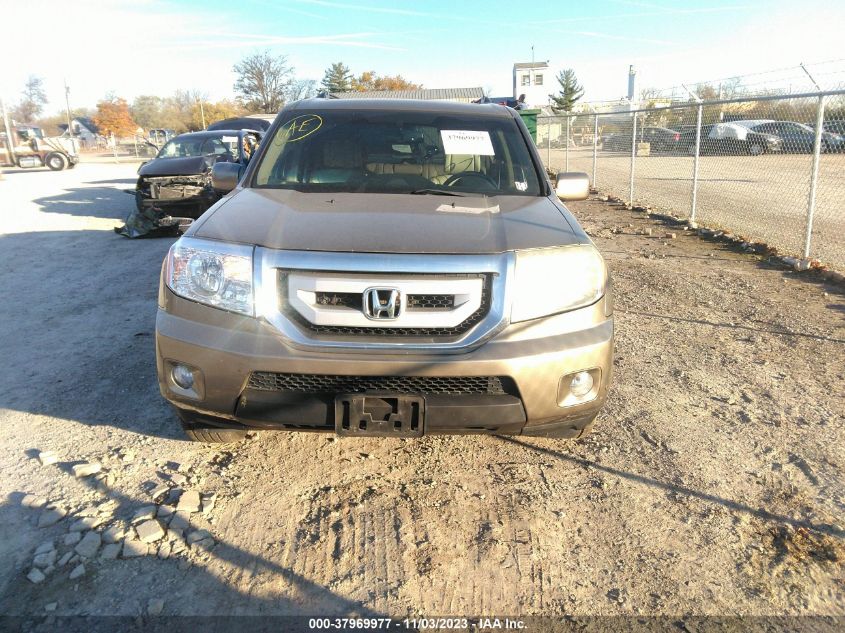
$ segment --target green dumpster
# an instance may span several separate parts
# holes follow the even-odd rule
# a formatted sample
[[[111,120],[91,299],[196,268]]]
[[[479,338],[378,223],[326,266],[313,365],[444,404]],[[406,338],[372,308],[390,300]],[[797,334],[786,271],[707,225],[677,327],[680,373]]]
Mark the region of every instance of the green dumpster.
[[[522,110],[518,111],[532,138],[536,146],[537,140],[537,117],[541,110],[539,109],[530,109],[528,110]]]

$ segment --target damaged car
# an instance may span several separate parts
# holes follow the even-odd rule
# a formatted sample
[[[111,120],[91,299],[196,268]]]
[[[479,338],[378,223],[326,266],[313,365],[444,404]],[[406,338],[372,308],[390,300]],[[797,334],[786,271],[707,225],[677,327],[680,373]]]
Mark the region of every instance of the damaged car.
[[[172,139],[165,144],[154,159],[142,165],[138,171],[139,177],[135,188],[136,206],[139,211],[149,207],[184,217],[197,218],[222,196],[211,187],[211,169],[217,163],[224,162],[237,163],[245,167],[261,138],[261,132],[253,130],[216,130],[182,134]]]

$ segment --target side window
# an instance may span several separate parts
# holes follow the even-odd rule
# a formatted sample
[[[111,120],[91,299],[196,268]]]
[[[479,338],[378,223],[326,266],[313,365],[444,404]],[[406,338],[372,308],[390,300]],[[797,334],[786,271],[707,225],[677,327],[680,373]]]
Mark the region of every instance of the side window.
[[[535,85],[539,85],[537,86],[543,85],[543,74],[536,74],[535,77]]]

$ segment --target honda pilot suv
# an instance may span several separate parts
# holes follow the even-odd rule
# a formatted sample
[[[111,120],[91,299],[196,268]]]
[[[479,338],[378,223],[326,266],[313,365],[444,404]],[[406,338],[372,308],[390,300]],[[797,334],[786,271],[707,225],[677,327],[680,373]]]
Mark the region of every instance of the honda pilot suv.
[[[314,99],[293,103],[280,113],[248,166],[218,162],[212,172],[213,187],[229,193],[199,218],[171,248],[162,268],[156,328],[157,370],[161,393],[175,408],[189,437],[203,442],[235,441],[256,428],[329,432],[344,436],[416,437],[436,433],[501,433],[576,438],[587,432],[606,399],[612,372],[613,306],[607,270],[601,255],[560,200],[587,198],[586,174],[559,174],[554,186],[546,174],[532,140],[517,111],[496,105],[412,101]]]

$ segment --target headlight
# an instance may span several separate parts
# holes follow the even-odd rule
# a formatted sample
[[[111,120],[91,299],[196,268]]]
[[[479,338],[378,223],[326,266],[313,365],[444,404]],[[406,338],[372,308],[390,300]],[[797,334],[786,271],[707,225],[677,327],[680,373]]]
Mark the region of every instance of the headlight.
[[[176,294],[187,299],[225,310],[254,316],[253,285],[253,247],[184,237],[172,246],[168,254],[167,285]]]
[[[513,290],[511,321],[516,322],[533,319],[591,305],[605,294],[607,279],[607,271],[603,259],[592,245],[578,245],[565,247],[524,251],[517,251]]]

